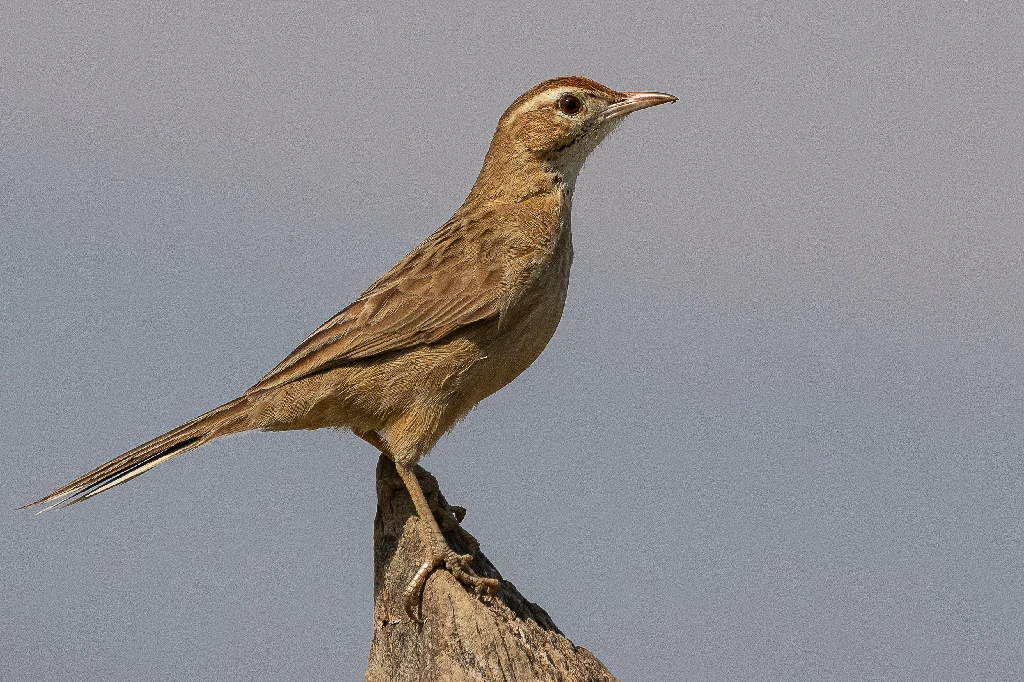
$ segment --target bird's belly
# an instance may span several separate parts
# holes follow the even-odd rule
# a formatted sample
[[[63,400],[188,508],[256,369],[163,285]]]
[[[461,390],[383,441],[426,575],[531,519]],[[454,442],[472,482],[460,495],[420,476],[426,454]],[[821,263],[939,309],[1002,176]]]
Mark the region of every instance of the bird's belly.
[[[505,313],[496,331],[482,346],[481,358],[457,377],[458,392],[463,394],[470,407],[508,384],[531,365],[539,356],[552,337],[562,316],[568,285],[568,264],[563,268],[557,268],[523,295],[515,306]]]

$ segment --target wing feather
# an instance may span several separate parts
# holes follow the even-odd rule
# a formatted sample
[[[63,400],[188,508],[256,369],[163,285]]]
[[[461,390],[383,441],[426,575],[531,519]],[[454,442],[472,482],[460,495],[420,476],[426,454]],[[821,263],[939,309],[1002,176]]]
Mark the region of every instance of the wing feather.
[[[488,245],[492,242],[475,229],[473,240],[466,237],[467,220],[447,223],[422,243],[349,306],[322,325],[247,393],[277,387],[345,364],[420,345],[435,343],[467,326],[498,315],[503,287],[503,261]]]

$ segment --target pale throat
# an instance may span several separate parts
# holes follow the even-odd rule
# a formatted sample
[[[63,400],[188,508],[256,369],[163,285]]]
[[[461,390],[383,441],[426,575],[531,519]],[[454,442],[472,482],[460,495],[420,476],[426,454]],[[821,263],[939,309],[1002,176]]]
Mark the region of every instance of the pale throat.
[[[554,185],[558,186],[567,196],[571,200],[578,175],[588,157],[621,121],[617,120],[605,124],[577,140],[556,157],[547,159],[544,165]]]
[[[557,154],[542,155],[519,149],[512,153],[503,145],[492,144],[480,174],[466,202],[473,203],[479,201],[493,201],[501,203],[512,203],[522,201],[541,194],[559,194],[562,201],[570,204],[579,173],[589,155],[619,122],[615,122],[592,130]]]

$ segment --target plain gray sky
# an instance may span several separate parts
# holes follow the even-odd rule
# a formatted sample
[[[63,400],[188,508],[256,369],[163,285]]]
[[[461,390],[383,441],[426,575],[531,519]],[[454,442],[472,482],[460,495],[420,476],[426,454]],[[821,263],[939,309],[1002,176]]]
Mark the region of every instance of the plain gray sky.
[[[5,3],[0,24],[0,377],[1,501],[0,678],[14,680],[361,680],[372,630],[373,450],[348,433],[243,434],[183,456],[89,503],[39,517],[13,508],[242,391],[456,210],[475,177],[498,116],[518,94],[547,77],[580,73],[618,89],[670,91],[680,102],[634,115],[589,159],[573,203],[576,258],[566,314],[546,353],[519,380],[485,402],[424,461],[503,574],[624,680],[1017,680],[1024,676],[1024,476],[1024,190],[1024,29],[1019,3],[550,3],[454,4],[26,2]]]

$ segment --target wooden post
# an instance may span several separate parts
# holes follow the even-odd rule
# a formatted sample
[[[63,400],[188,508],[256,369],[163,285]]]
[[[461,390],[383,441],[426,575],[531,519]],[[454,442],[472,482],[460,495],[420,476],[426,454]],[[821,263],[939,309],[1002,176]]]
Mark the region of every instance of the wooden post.
[[[403,608],[403,590],[422,562],[421,541],[413,505],[391,461],[381,455],[377,469],[378,508],[374,526],[374,633],[365,680],[369,682],[443,681],[594,682],[619,682],[591,653],[566,639],[541,607],[526,600],[512,583],[502,580],[498,597],[478,598],[443,569],[435,571],[425,584],[420,623],[410,621]],[[482,576],[502,579],[497,570],[480,551],[477,541],[457,523],[465,511],[447,504],[434,477],[418,466],[417,473],[430,504],[451,546],[459,553],[474,553],[473,569]]]

